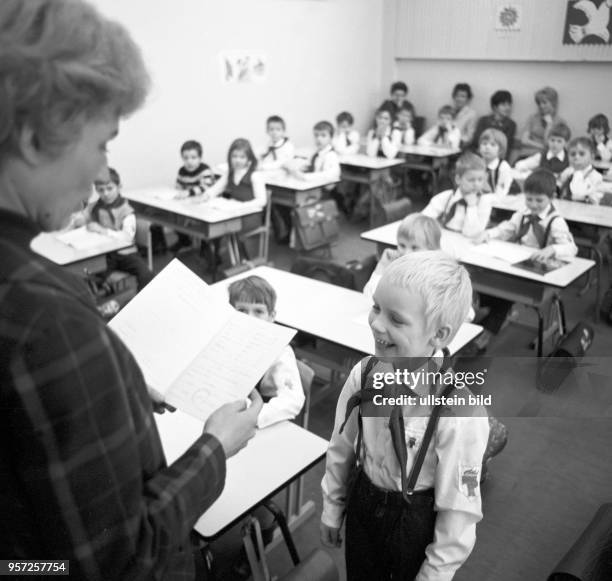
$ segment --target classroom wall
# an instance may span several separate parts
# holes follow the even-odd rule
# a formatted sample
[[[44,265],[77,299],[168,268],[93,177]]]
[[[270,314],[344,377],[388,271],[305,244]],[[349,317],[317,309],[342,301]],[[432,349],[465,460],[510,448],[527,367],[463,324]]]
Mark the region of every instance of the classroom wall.
[[[287,122],[289,135],[298,147],[312,144],[311,127],[317,120],[334,118],[341,110],[348,109],[356,116],[358,128],[364,129],[371,119],[373,107],[381,94],[382,64],[383,0],[184,0],[169,2],[158,0],[92,0],[102,12],[124,24],[141,47],[154,81],[153,92],[145,108],[123,124],[118,138],[110,144],[109,162],[120,171],[126,187],[172,184],[180,163],[179,146],[185,139],[194,138],[203,141],[206,162],[215,164],[225,159],[228,145],[235,137],[246,137],[261,148],[266,144],[265,119],[271,114],[281,114]],[[221,50],[243,50],[263,51],[268,57],[268,80],[262,84],[224,84],[221,77],[218,55]]]
[[[488,114],[490,109],[489,102],[490,95],[497,89],[509,89],[514,95],[514,118],[520,130],[529,115],[535,111],[534,92],[543,86],[550,85],[558,90],[560,97],[560,113],[568,122],[574,134],[581,134],[585,132],[588,119],[595,113],[602,112],[612,118],[612,100],[610,96],[610,80],[612,76],[612,62],[571,62],[523,60],[492,60],[483,46],[479,58],[446,58],[451,48],[447,37],[431,35],[430,54],[439,56],[401,58],[404,42],[398,42],[398,36],[404,34],[407,24],[402,21],[406,0],[385,0],[384,11],[384,42],[383,91],[394,80],[402,79],[407,82],[410,88],[409,98],[415,105],[419,114],[426,115],[428,124],[434,121],[439,107],[451,101],[452,88],[458,82],[468,82],[472,87],[475,96],[472,104],[479,114]],[[473,36],[473,21],[468,18],[470,11],[452,11],[453,24],[466,34]],[[415,4],[427,3],[429,9],[444,0],[410,0]],[[449,14],[438,11],[438,19],[450,18]],[[538,26],[544,27],[549,26],[549,21],[541,21]],[[560,48],[558,58],[562,59],[564,54]]]

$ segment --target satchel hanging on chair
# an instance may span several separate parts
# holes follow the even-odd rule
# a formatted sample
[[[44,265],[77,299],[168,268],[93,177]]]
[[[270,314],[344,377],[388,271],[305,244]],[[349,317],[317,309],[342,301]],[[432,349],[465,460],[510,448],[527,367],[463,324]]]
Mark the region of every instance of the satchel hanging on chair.
[[[296,250],[312,250],[319,247],[328,245],[337,239],[339,232],[338,218],[339,212],[335,201],[331,200],[323,201],[295,208],[293,213],[294,217],[294,225],[296,237]]]

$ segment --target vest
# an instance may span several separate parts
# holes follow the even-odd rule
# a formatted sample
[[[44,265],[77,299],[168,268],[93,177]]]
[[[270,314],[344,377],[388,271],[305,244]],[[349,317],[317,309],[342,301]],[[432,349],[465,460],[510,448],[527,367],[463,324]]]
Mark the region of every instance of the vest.
[[[546,158],[547,152],[545,149],[541,154],[539,167],[544,168],[549,170],[553,173],[557,175],[561,174],[569,165],[569,158],[567,150],[565,150],[565,156],[563,161],[559,160],[556,156],[549,159]]]
[[[91,215],[92,220],[98,223],[102,226],[109,229],[120,231],[122,227],[123,222],[127,216],[134,213],[133,209],[126,200],[119,195],[112,204],[108,205],[99,200],[92,206]]]
[[[223,197],[237,200],[243,202],[254,200],[254,193],[253,191],[251,177],[254,171],[255,170],[251,167],[243,177],[238,184],[235,184],[233,178],[233,171],[230,170],[228,177],[227,184]]]

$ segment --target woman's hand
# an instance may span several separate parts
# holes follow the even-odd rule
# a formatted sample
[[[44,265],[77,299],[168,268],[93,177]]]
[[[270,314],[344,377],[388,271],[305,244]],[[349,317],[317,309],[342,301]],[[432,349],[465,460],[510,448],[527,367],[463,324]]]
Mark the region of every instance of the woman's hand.
[[[322,544],[327,547],[332,548],[340,548],[342,544],[342,540],[339,528],[330,527],[322,523],[320,525],[320,539]]]

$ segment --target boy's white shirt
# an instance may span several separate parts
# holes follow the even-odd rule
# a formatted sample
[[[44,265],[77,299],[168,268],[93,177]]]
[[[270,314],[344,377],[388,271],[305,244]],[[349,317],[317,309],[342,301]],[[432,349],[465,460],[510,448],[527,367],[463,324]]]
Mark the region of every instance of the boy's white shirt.
[[[278,170],[287,162],[292,160],[295,156],[295,147],[289,138],[284,137],[276,143],[270,142],[265,150],[263,150],[260,159],[259,170],[266,171]],[[269,147],[273,147],[284,140],[286,141],[275,150],[276,155],[276,159],[274,159],[272,154],[268,153]]]
[[[129,244],[133,244],[135,239],[136,231],[136,216],[134,212],[125,217],[119,230],[108,228],[104,228],[106,235],[116,240],[123,241]],[[72,214],[67,229],[78,228],[94,221],[91,214],[93,207],[98,200],[97,194],[96,197],[92,203],[91,199],[86,208],[78,212]]]
[[[564,184],[567,180],[571,178],[570,185],[572,192],[572,201],[584,202],[588,195],[594,202],[598,204],[602,197],[601,187],[603,182],[603,176],[590,164],[585,170],[575,170],[570,165],[560,176],[560,183]]]
[[[602,161],[610,161],[612,158],[612,139],[607,139],[606,143],[598,143],[596,146],[597,151],[601,157]]]
[[[300,412],[304,404],[305,397],[294,353],[290,346],[286,346],[280,356],[262,377],[262,386],[275,386],[278,394],[268,402],[264,404],[258,417],[257,426],[262,428],[281,421],[295,418]]]
[[[348,137],[349,145],[347,145],[346,140],[345,133],[337,132],[336,133],[332,141],[333,148],[339,155],[358,154],[360,147],[360,136],[358,131],[352,128],[348,133]]]
[[[435,140],[438,134],[439,128],[438,123],[424,133],[417,141],[418,145],[434,146],[435,145],[448,147],[454,149],[459,149],[461,142],[461,131],[454,124],[445,136],[445,144],[436,144]]]
[[[450,581],[471,552],[475,542],[476,523],[482,519],[480,485],[473,496],[468,496],[462,485],[462,476],[466,470],[476,470],[480,476],[482,459],[488,442],[489,427],[487,414],[480,417],[461,418],[450,416],[441,417],[422,466],[415,490],[435,489],[435,508],[437,512],[434,540],[426,549],[426,558],[415,581]],[[323,499],[322,524],[339,529],[344,518],[348,478],[355,461],[355,448],[358,429],[356,409],[350,416],[341,435],[338,430],[344,421],[347,402],[360,389],[362,366],[359,362],[352,370],[340,394],[337,406],[334,427],[327,453],[325,474],[322,481]],[[401,477],[388,425],[388,418],[364,417],[362,439],[363,469],[374,485],[384,489],[401,491]],[[413,408],[406,407],[404,411],[406,439],[415,439],[416,445],[407,448],[408,456],[407,469],[409,474],[430,416],[417,417]],[[378,363],[376,369],[386,366],[386,370],[391,370],[390,364]]]
[[[554,258],[567,259],[576,256],[578,250],[566,221],[561,217],[555,217],[550,230],[550,239],[553,243],[548,246],[554,246]],[[526,207],[525,209],[515,212],[510,219],[503,222],[491,229],[487,230],[488,237],[492,239],[507,240],[512,240],[519,231],[523,217],[532,214]],[[530,228],[520,241],[523,245],[532,247],[539,250],[539,244],[531,228]],[[551,205],[549,204],[539,215],[543,228],[545,228],[550,220],[555,216],[559,216],[558,212],[549,213]]]
[[[496,187],[493,193],[499,198],[506,196],[510,189],[513,179],[513,172],[511,167],[507,161],[497,158],[487,164],[487,168],[494,171],[498,168],[498,177]]]
[[[302,174],[302,178],[307,181],[326,179],[332,182],[340,181],[341,169],[338,155],[334,150],[331,144],[329,144],[317,152],[314,164],[314,170],[311,172],[306,172]]]
[[[476,205],[465,208],[458,206],[453,217],[445,226],[447,229],[457,231],[468,237],[474,237],[481,233],[485,230],[490,218],[492,207],[491,195],[483,194]],[[433,218],[439,220],[442,216],[452,205],[463,197],[460,188],[456,190],[447,190],[436,195],[432,198],[427,206],[422,210],[422,214]]]
[[[402,129],[397,125],[393,127],[392,136],[392,141],[399,151],[401,147],[406,146],[414,145],[415,141],[415,131],[412,126]]]
[[[398,147],[393,141],[391,128],[388,128],[382,139],[379,139],[376,135],[375,129],[370,130],[367,135],[366,154],[371,157],[377,157],[379,148],[381,149],[385,157],[389,159],[395,158],[398,152]]]

